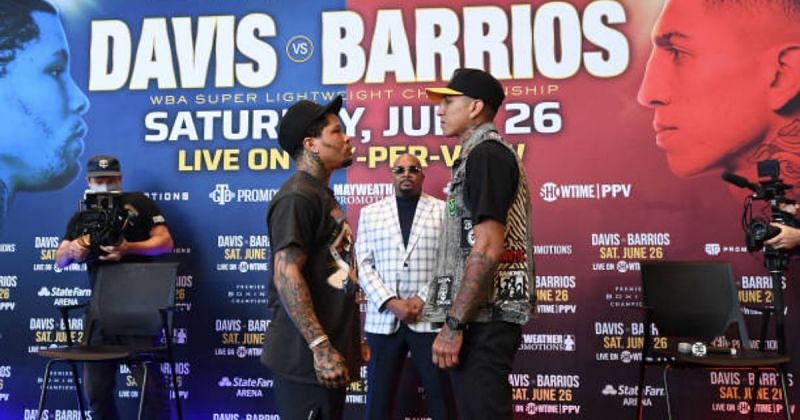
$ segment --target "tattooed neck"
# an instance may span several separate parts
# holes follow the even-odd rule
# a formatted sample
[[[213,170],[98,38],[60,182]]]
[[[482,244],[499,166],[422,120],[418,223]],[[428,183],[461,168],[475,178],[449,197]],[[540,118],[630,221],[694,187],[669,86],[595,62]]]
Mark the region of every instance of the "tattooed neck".
[[[297,169],[301,171],[305,172],[327,184],[329,181],[331,174],[324,166],[318,154],[316,153],[305,151],[301,158],[297,163]]]
[[[476,130],[479,124],[475,122],[475,124],[469,126],[465,131],[460,134],[459,138],[462,145],[467,142],[472,135]]]
[[[778,160],[781,165],[781,175],[787,179],[800,179],[800,119],[795,118],[793,121],[778,129],[774,136],[770,137],[757,146],[754,152],[748,156],[744,163],[748,166],[753,167],[760,161],[771,159]]]

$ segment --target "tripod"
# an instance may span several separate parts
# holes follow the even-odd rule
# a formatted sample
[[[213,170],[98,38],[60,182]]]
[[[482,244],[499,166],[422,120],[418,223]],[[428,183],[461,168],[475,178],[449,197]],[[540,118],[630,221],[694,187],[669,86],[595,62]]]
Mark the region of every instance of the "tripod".
[[[775,317],[775,334],[777,342],[778,353],[782,354],[786,354],[785,320],[785,309],[783,291],[783,281],[788,265],[788,257],[786,252],[774,248],[766,244],[764,248],[764,266],[771,275],[774,298],[774,307],[773,309]],[[766,351],[766,337],[769,318],[764,316],[759,345],[759,350]]]

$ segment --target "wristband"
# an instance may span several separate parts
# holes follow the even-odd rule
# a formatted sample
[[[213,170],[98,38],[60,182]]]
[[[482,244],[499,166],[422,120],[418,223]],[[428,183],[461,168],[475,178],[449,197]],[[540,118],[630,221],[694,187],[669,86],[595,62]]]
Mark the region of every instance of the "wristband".
[[[309,343],[308,347],[313,350],[315,347],[323,343],[324,342],[329,340],[328,336],[324,334],[315,338]]]

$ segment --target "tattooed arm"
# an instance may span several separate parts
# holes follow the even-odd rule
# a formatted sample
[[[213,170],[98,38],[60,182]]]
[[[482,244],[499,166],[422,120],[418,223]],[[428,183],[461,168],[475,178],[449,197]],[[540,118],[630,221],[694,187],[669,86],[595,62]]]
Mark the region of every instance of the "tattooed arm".
[[[274,282],[283,306],[297,328],[309,344],[315,339],[325,335],[314,309],[309,290],[302,272],[303,267],[307,261],[307,256],[299,247],[292,246],[279,250],[275,255]],[[318,380],[323,386],[331,388],[345,387],[350,381],[348,370],[344,358],[331,344],[328,339],[313,347],[314,366]]]
[[[496,266],[504,250],[504,225],[492,219],[486,219],[474,226],[475,241],[466,262],[460,288],[449,311],[449,315],[465,322],[471,319],[481,304],[488,299],[487,295]],[[458,358],[463,338],[463,331],[452,331],[444,324],[433,345],[433,362],[441,368],[448,368],[456,366],[459,362]]]

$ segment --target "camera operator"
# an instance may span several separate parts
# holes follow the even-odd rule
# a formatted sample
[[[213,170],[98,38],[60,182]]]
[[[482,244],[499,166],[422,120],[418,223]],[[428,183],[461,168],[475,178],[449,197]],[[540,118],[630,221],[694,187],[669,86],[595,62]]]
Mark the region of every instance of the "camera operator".
[[[780,229],[780,233],[774,237],[764,242],[767,245],[769,245],[776,249],[788,250],[796,248],[800,243],[800,229],[787,225],[776,223],[771,223],[771,226]],[[798,206],[795,204],[781,204],[780,207],[781,211],[788,213],[796,217],[796,214]]]
[[[172,251],[173,242],[161,211],[152,200],[140,193],[122,193],[122,205],[132,217],[123,231],[123,238],[119,244],[99,246],[105,254],[96,257],[101,261],[145,261],[150,257],[168,253]],[[115,157],[100,155],[91,158],[88,163],[87,174],[88,192],[98,192],[121,191],[122,176],[119,162]],[[87,236],[80,233],[78,223],[81,213],[79,212],[70,219],[65,236],[56,253],[56,263],[62,268],[74,262],[85,262],[90,256],[90,246]]]
[[[85,204],[89,203],[90,193],[112,193],[120,208],[106,209],[92,209],[86,208],[71,217],[63,239],[56,253],[56,262],[59,267],[64,267],[74,262],[86,262],[92,287],[97,266],[117,262],[145,262],[153,260],[155,256],[171,253],[173,241],[160,210],[154,202],[142,193],[135,192],[121,193],[122,176],[119,160],[113,156],[99,155],[89,159],[87,169],[88,190]],[[84,385],[94,419],[119,419],[119,414],[113,397],[118,364],[114,362],[86,363],[84,367]],[[160,369],[148,369],[147,392],[143,414],[146,419],[169,419],[168,397]],[[123,336],[109,336],[102,333],[102,320],[94,320],[85,324],[93,327],[85,336],[91,335],[91,344],[133,344],[152,345],[159,337]],[[96,235],[97,220],[109,222],[121,222],[112,226],[112,233],[104,236]],[[142,383],[144,369],[140,366],[131,366],[138,384]],[[104,211],[115,216],[95,219],[88,217]],[[103,238],[99,242],[92,244],[91,239]]]

